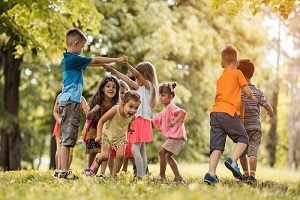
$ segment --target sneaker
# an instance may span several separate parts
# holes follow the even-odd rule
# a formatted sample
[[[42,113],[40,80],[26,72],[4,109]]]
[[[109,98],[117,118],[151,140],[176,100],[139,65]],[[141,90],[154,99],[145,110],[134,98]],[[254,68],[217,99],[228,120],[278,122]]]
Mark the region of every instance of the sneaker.
[[[90,168],[86,167],[83,169],[83,174],[87,176],[91,176],[91,173]]]
[[[66,171],[68,172],[62,172],[59,176],[59,178],[64,179],[71,180],[75,180],[79,179],[79,177],[75,175],[73,175],[71,171]]]
[[[257,184],[257,179],[254,177],[250,175],[248,178],[248,183],[251,184]]]
[[[243,182],[248,182],[248,180],[249,176],[245,176],[244,173],[241,180]]]
[[[56,170],[52,176],[54,178],[58,178],[59,176],[59,172],[57,171]]]
[[[99,175],[99,180],[102,181],[106,180],[105,179],[104,175],[102,174]]]
[[[242,180],[242,176],[243,177],[241,173],[237,163],[236,162],[235,166],[231,158],[227,158],[225,162],[224,163],[227,168],[231,171],[232,171],[233,175],[236,179]]]
[[[204,178],[204,182],[208,184],[209,185],[218,184],[219,182],[219,178],[218,180],[217,174],[215,177],[211,175],[208,173],[206,173]]]

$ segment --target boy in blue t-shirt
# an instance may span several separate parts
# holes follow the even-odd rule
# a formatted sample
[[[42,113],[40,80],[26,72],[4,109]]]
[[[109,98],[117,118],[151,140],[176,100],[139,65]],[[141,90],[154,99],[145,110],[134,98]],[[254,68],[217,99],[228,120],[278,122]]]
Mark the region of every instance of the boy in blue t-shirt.
[[[71,179],[75,179],[79,177],[73,175],[73,178],[68,177],[70,174],[68,166],[69,160],[69,155],[70,147],[74,147],[76,143],[81,115],[80,107],[80,100],[82,95],[83,85],[83,79],[82,70],[86,70],[87,66],[96,67],[101,67],[105,63],[115,62],[124,63],[128,62],[127,56],[123,56],[119,58],[110,58],[97,56],[92,58],[90,57],[83,57],[78,54],[82,53],[84,47],[87,42],[87,38],[81,30],[76,28],[71,28],[67,33],[66,38],[67,48],[67,52],[63,53],[64,58],[62,59],[61,63],[63,82],[63,86],[61,95],[59,99],[58,110],[61,118],[60,131],[61,159],[61,172],[58,178]],[[110,65],[105,65],[104,68],[107,69],[111,67]]]

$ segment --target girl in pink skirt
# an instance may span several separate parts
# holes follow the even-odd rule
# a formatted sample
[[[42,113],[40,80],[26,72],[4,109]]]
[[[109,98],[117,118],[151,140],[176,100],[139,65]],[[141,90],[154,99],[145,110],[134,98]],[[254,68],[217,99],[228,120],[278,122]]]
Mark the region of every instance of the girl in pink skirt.
[[[137,173],[136,178],[139,179],[146,174],[147,166],[147,159],[145,143],[153,141],[152,125],[150,120],[151,112],[151,108],[157,107],[158,99],[158,94],[157,90],[158,86],[157,81],[156,71],[153,65],[149,62],[144,62],[140,63],[134,68],[127,62],[125,65],[136,79],[136,81],[131,80],[129,77],[121,73],[116,70],[112,70],[112,73],[116,75],[119,78],[125,81],[132,89],[136,90],[140,93],[141,97],[141,103],[136,114],[136,119],[132,123],[131,127],[135,130],[132,134],[128,134],[127,138],[129,143],[132,143],[132,153],[134,157]]]

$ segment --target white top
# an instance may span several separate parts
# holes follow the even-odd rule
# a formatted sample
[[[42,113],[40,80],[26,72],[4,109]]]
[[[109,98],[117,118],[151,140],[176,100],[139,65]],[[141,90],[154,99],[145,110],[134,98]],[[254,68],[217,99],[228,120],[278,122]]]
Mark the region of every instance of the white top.
[[[146,86],[140,86],[137,91],[138,91],[141,97],[141,103],[137,111],[136,116],[137,117],[139,116],[145,119],[150,121],[151,111],[151,101],[153,89],[152,85],[149,80],[150,89],[149,91],[144,87]]]

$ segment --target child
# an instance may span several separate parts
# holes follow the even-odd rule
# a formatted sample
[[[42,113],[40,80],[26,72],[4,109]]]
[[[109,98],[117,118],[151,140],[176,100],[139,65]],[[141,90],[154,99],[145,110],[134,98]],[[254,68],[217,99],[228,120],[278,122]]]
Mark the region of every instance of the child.
[[[231,45],[226,45],[221,54],[222,61],[221,64],[224,69],[222,74],[219,78],[217,82],[215,101],[210,114],[210,124],[211,128],[210,133],[210,150],[209,171],[205,174],[204,181],[209,184],[219,183],[219,180],[216,174],[216,168],[219,161],[220,157],[223,152],[225,147],[226,137],[229,136],[232,141],[236,144],[231,157],[227,158],[224,164],[230,170],[231,170],[235,178],[241,179],[242,175],[236,162],[245,150],[248,144],[248,136],[239,118],[239,110],[241,102],[241,89],[243,89],[248,99],[256,100],[247,83],[247,82],[241,72],[237,70],[238,60],[238,53],[235,47]]]
[[[60,170],[61,172],[60,148],[59,144],[60,138],[59,131],[59,126],[61,119],[58,112],[58,100],[61,93],[57,95],[57,96],[53,110],[53,115],[56,121],[55,126],[53,132],[53,136],[55,137],[56,141],[56,148],[57,148],[55,157],[56,163],[56,168],[53,177],[56,178],[58,177]],[[86,114],[88,109],[87,105],[86,100],[82,95],[81,97],[81,107],[85,114]],[[73,148],[70,148],[69,159],[69,163],[68,168],[70,171],[70,166],[72,162],[73,154]]]
[[[95,139],[97,135],[97,125],[100,118],[111,108],[118,103],[119,99],[119,83],[117,79],[112,76],[106,76],[102,80],[98,89],[92,98],[89,104],[90,109],[87,113],[87,123],[85,139],[84,140],[86,144],[86,154],[89,154],[88,158],[88,162],[86,168],[84,169],[85,175],[90,176],[90,168],[95,158],[97,153],[100,153],[101,148],[100,144],[95,142]],[[100,176],[103,177],[106,169],[107,163],[103,163],[101,167],[101,171]],[[97,173],[97,171],[94,171],[93,174]]]
[[[172,101],[175,96],[175,92],[176,82],[171,83],[163,83],[159,88],[159,93],[160,101],[165,107],[162,111],[155,115],[152,120],[153,125],[164,135],[165,141],[161,148],[159,152],[160,164],[160,173],[158,179],[162,181],[166,180],[166,168],[168,162],[175,176],[174,181],[183,181],[183,179],[179,172],[178,167],[176,161],[173,157],[173,154],[178,155],[187,140],[187,137],[185,129],[184,123],[183,123],[186,117],[186,111],[176,106]]]
[[[134,171],[135,171],[134,174],[136,174],[134,159],[131,150],[132,144],[127,141],[125,149],[125,156],[123,161],[122,170],[123,171],[127,172],[128,160],[129,160],[132,162]],[[122,101],[124,96],[125,92],[129,91],[130,89],[127,83],[122,80],[119,81],[120,85],[119,93],[120,101]],[[111,150],[110,156],[108,164],[109,166],[110,171],[111,173],[113,168],[114,162],[114,161],[116,154],[115,150]],[[131,133],[126,133],[129,134]]]
[[[67,32],[66,36],[67,52],[63,53],[64,57],[61,63],[63,82],[63,86],[61,95],[59,99],[59,114],[61,118],[60,129],[60,133],[61,139],[60,143],[61,147],[61,162],[62,172],[59,176],[60,178],[69,179],[68,176],[69,155],[70,147],[74,147],[76,143],[81,114],[80,113],[80,101],[82,94],[83,83],[83,79],[82,70],[84,70],[89,66],[95,67],[99,66],[100,67],[102,63],[118,62],[120,63],[129,61],[126,56],[118,58],[94,57],[83,57],[78,55],[82,53],[84,47],[87,42],[87,38],[84,33],[80,30],[76,28],[72,28]],[[73,179],[77,179],[77,176],[73,176],[72,180]]]
[[[255,70],[254,65],[249,59],[244,59],[240,61],[238,69],[242,72],[250,88],[258,102],[254,102],[247,99],[245,94],[246,93],[242,92],[241,119],[244,124],[244,126],[249,137],[249,141],[248,152],[246,150],[240,158],[240,162],[244,172],[243,176],[243,180],[256,183],[257,181],[255,177],[257,162],[258,150],[261,142],[262,136],[262,132],[260,116],[260,107],[258,106],[263,106],[266,110],[271,118],[275,116],[272,108],[262,92],[257,88],[251,84],[251,79],[253,75]],[[249,174],[248,162],[249,158],[250,173]],[[248,157],[247,160],[246,153]]]
[[[134,131],[130,128],[131,123],[135,118],[136,113],[140,104],[141,104],[140,95],[135,90],[126,92],[122,101],[120,105],[116,105],[103,115],[99,121],[97,127],[97,133],[96,142],[102,141],[101,152],[99,158],[98,156],[98,161],[99,165],[104,161],[108,160],[110,151],[111,148],[116,150],[116,157],[111,175],[111,179],[115,179],[118,172],[119,172],[122,165],[125,151],[126,137],[126,132],[127,130],[131,132]]]
[[[129,77],[121,73],[114,69],[111,70],[112,73],[116,74],[117,77],[125,81],[132,89],[136,90],[140,93],[141,97],[141,105],[138,110],[136,114],[136,118],[132,125],[132,126],[135,131],[133,134],[128,134],[128,139],[129,143],[132,143],[132,153],[134,157],[135,163],[137,170],[137,174],[136,178],[141,179],[146,173],[148,164],[147,163],[147,159],[145,143],[153,141],[152,125],[150,119],[151,112],[151,108],[155,108],[158,102],[157,82],[156,71],[153,65],[149,61],[140,63],[134,68],[128,63],[125,65],[136,79],[136,82],[131,80]]]

